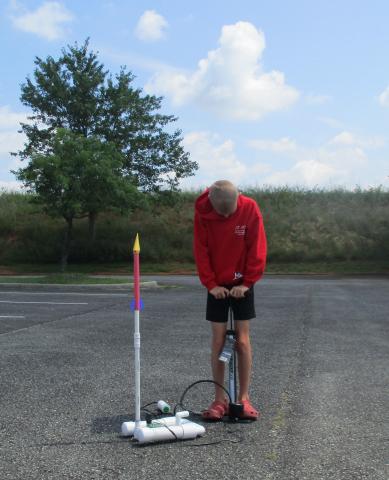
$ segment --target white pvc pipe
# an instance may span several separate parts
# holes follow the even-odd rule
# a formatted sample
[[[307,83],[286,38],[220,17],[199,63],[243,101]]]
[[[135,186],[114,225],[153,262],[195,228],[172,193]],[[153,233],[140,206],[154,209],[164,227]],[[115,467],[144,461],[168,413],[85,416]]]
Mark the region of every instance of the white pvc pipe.
[[[121,431],[123,436],[128,437],[133,436],[135,429],[135,428],[139,428],[146,427],[148,422],[144,421],[139,422],[137,426],[135,422],[133,421],[129,421],[127,422],[123,422],[121,426]]]
[[[190,421],[184,418],[189,416],[189,411],[183,411],[178,413],[174,416],[165,417],[158,419],[153,419],[151,422],[151,428],[157,427],[163,425],[171,426]],[[147,426],[147,421],[141,421],[138,427],[133,420],[128,422],[123,422],[121,428],[123,436],[132,436],[136,428],[142,428]]]
[[[149,443],[167,440],[186,439],[193,439],[204,434],[206,429],[203,426],[187,420],[182,420],[181,424],[168,426],[153,427],[144,427],[135,429],[134,438],[140,443]]]

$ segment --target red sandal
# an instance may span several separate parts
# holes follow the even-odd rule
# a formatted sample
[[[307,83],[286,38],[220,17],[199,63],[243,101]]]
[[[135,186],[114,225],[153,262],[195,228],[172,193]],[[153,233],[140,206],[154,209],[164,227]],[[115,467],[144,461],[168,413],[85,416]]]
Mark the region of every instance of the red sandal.
[[[224,403],[215,400],[211,404],[208,408],[208,409],[202,412],[202,415],[203,419],[216,421],[222,419],[224,415],[228,414],[228,406],[226,402]]]
[[[260,412],[258,411],[251,405],[250,400],[246,399],[248,400],[242,400],[241,402],[243,406],[243,411],[238,418],[242,419],[253,420],[257,420],[260,415]]]

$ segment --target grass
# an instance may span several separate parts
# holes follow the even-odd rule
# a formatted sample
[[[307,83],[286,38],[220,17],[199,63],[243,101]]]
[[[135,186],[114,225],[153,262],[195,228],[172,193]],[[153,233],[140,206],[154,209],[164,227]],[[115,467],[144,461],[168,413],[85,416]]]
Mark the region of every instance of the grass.
[[[10,267],[0,267],[0,283],[67,284],[108,284],[130,283],[132,279],[132,265],[120,263],[118,264],[92,264],[70,265],[68,273],[58,273],[59,265],[18,265]],[[389,262],[377,262],[367,261],[365,262],[331,262],[277,263],[272,263],[267,266],[266,274],[277,274],[281,275],[296,274],[323,274],[346,275],[366,275],[389,274]],[[141,275],[164,274],[196,274],[195,264],[187,263],[158,264],[144,263],[141,267]],[[101,275],[115,275],[117,278],[107,278]],[[21,275],[31,275],[25,278]]]
[[[89,264],[68,264],[67,271],[64,275],[79,274],[108,274],[129,275],[131,271],[132,267],[130,264],[123,263],[111,264],[98,264],[93,263]],[[30,264],[22,263],[20,264],[16,264],[0,265],[0,275],[33,275],[35,274],[40,275],[44,274],[49,275],[61,274],[59,264],[53,263],[46,264],[44,263],[38,263]]]
[[[104,263],[98,264],[94,263],[86,264],[69,264],[65,275],[79,274],[90,275],[117,275],[132,276],[132,263],[120,263]],[[28,264],[0,265],[0,279],[2,275],[18,275],[49,274],[54,275],[60,273],[60,268],[58,264],[40,264]],[[194,263],[180,263],[176,262],[168,263],[150,263],[142,262],[141,269],[143,274],[193,274],[197,272]]]
[[[269,264],[266,272],[270,274],[339,274],[337,275],[348,274],[354,275],[363,274],[389,274],[389,260],[387,261],[348,261],[326,262],[308,262],[276,263]]]
[[[268,273],[387,273],[389,257],[389,190],[380,187],[367,190],[356,189],[352,191],[339,189],[327,190],[314,189],[308,190],[287,187],[273,188],[250,188],[244,192],[257,201],[262,211],[268,242]],[[89,239],[87,218],[75,221],[68,269],[68,273],[112,273],[127,274],[131,269],[131,251],[136,232],[140,233],[141,241],[142,269],[144,273],[187,273],[193,271],[193,220],[194,202],[199,192],[183,192],[178,194],[169,202],[156,198],[148,204],[125,214],[111,211],[103,212],[98,216],[96,227],[96,237],[93,242]],[[60,218],[54,219],[47,216],[41,206],[33,202],[32,195],[0,193],[0,264],[9,266],[8,271],[39,273],[57,273],[65,222]],[[29,264],[33,258],[36,265]]]

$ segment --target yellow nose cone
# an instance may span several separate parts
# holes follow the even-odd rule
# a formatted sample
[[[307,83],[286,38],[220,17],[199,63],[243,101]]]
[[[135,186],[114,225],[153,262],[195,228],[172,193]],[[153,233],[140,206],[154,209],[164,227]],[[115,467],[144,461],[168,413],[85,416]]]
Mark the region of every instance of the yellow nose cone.
[[[133,252],[136,253],[140,253],[140,249],[139,234],[137,233],[133,248]]]

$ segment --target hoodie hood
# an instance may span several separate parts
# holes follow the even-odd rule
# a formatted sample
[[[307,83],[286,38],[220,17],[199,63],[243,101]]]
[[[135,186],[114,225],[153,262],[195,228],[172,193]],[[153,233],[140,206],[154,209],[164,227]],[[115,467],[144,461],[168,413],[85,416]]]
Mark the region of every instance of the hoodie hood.
[[[214,220],[219,221],[228,219],[236,215],[242,203],[241,195],[239,193],[237,204],[237,210],[233,214],[226,218],[222,215],[218,214],[214,209],[209,199],[209,189],[207,188],[197,199],[195,203],[195,210],[203,220]]]

